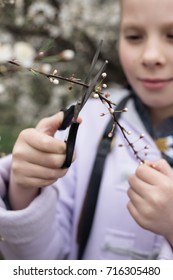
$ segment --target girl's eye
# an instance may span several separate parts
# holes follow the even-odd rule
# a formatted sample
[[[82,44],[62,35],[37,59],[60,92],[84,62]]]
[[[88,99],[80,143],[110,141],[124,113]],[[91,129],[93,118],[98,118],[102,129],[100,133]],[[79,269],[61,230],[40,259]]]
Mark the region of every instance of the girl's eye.
[[[140,41],[142,38],[142,36],[137,34],[132,34],[134,35],[127,35],[126,38],[127,40],[137,42],[135,41]]]
[[[167,38],[173,40],[173,33],[168,33],[167,36]]]

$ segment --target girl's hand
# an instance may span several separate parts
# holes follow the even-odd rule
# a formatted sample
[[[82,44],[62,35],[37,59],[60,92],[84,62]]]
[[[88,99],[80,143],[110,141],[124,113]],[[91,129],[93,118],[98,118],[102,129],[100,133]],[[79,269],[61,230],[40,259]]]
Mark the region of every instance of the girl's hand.
[[[129,177],[129,182],[130,186],[128,190],[129,201],[127,206],[129,211],[138,224],[142,227],[146,229],[161,235],[165,236],[170,242],[173,246],[173,170],[165,160],[162,159],[152,163],[148,162],[139,166],[134,174]]]
[[[14,209],[24,208],[29,204],[38,193],[39,189],[54,183],[57,179],[65,175],[68,169],[61,169],[65,159],[66,147],[65,142],[59,140],[54,138],[54,134],[61,124],[63,120],[63,114],[64,113],[60,112],[51,117],[45,118],[39,122],[36,128],[31,128],[23,130],[20,134],[17,140],[13,149],[12,158],[12,165],[10,185],[9,194],[10,201]]]

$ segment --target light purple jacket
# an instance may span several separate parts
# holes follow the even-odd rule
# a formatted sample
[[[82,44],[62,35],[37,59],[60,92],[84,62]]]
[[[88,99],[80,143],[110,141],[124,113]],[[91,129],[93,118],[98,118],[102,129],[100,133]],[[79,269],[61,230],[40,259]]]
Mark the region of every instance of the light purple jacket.
[[[1,237],[0,248],[6,259],[76,259],[77,253],[76,232],[80,211],[90,175],[98,144],[104,128],[110,116],[100,117],[100,113],[108,111],[99,100],[92,100],[87,103],[82,112],[83,121],[79,129],[76,147],[76,152],[77,158],[68,171],[67,175],[52,185],[44,188],[39,196],[25,209],[17,211],[11,211],[7,210],[3,200],[0,200],[0,233]],[[84,256],[84,259],[151,259],[155,258],[162,259],[173,259],[173,252],[171,247],[168,242],[164,238],[142,228],[136,223],[129,213],[126,206],[128,201],[127,190],[129,186],[127,180],[128,176],[133,173],[138,165],[134,155],[127,146],[122,148],[118,147],[118,144],[125,143],[122,133],[118,129],[114,146],[106,161],[106,165],[100,190],[93,226]],[[138,138],[141,133],[145,133],[145,138],[135,143],[135,147],[138,151],[146,144],[150,146],[149,154],[147,159],[160,159],[160,153],[151,138],[147,133],[135,110],[133,102],[130,100],[127,105],[128,112],[122,114],[120,122],[127,130],[133,132],[129,138],[132,142]],[[3,197],[5,193],[5,187],[8,183],[11,163],[11,155],[0,160],[0,196]],[[123,92],[114,92],[113,97],[116,101],[123,96]]]

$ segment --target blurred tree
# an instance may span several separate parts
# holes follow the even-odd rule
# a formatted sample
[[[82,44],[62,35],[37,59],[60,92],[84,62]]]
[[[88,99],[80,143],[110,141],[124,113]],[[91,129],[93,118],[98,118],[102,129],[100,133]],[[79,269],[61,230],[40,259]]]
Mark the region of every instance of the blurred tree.
[[[55,68],[60,75],[68,77],[73,76],[83,80],[87,72],[92,58],[98,43],[102,39],[104,42],[100,59],[109,61],[107,70],[108,76],[107,83],[120,83],[124,82],[124,77],[120,69],[116,48],[119,13],[118,1],[110,0],[105,1],[101,0],[52,0],[48,1],[44,0],[35,0],[37,1],[25,0],[0,1],[0,107],[0,133],[1,139],[0,151],[9,153],[19,132],[23,127],[32,126],[41,118],[54,113],[64,106],[71,102],[81,89],[75,85],[71,91],[68,89],[69,85],[65,82],[61,82],[57,85],[51,82],[44,77],[22,70],[18,67],[5,63],[9,59],[16,59],[25,66],[29,67],[31,66],[47,73],[53,73]],[[72,51],[67,53],[65,50]]]

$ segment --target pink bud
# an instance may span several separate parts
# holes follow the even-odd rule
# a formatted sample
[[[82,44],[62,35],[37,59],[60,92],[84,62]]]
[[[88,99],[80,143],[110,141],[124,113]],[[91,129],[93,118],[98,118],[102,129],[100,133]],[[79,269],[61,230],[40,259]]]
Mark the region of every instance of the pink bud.
[[[146,135],[142,134],[140,135],[140,139],[143,138],[144,138],[144,136]]]
[[[105,95],[106,98],[109,98],[110,97],[110,93],[108,91]]]

